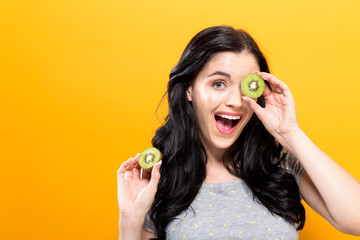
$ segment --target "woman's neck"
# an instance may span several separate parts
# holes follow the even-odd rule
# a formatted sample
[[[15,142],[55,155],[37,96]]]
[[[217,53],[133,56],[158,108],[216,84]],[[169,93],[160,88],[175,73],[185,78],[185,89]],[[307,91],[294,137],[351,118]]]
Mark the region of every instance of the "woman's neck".
[[[232,181],[238,179],[238,177],[233,175],[228,171],[223,162],[223,156],[226,150],[222,150],[205,148],[206,150],[207,157],[206,170],[206,177],[204,181],[206,183],[220,183]]]

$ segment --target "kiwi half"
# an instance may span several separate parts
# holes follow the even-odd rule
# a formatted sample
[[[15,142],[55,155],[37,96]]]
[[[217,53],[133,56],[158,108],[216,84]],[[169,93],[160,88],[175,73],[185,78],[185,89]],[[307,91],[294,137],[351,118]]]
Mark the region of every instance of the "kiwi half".
[[[252,98],[256,98],[260,97],[263,93],[265,86],[264,80],[258,75],[253,73],[250,73],[252,74],[248,74],[242,81],[241,84],[241,88],[244,94],[247,96]]]
[[[138,162],[141,168],[142,168],[146,171],[151,172],[153,166],[162,159],[162,155],[160,151],[156,148],[154,147],[150,147],[142,151],[139,157]]]

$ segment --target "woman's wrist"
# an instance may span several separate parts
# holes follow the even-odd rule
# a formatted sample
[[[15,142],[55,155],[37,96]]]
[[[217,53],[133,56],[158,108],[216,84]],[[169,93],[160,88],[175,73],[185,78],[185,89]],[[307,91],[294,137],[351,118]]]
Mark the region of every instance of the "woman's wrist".
[[[301,136],[305,134],[299,127],[295,128],[293,130],[286,133],[281,134],[279,138],[277,138],[281,145],[288,151],[294,155],[295,155],[295,151],[294,147],[301,138],[302,140]]]
[[[123,226],[130,227],[139,227],[140,225],[141,229],[143,225],[145,220],[145,214],[139,213],[126,213],[120,212],[119,217],[119,224],[122,224]]]
[[[124,214],[120,212],[119,223],[119,240],[137,240],[142,239],[142,231],[145,219],[145,216],[142,216],[134,214]]]

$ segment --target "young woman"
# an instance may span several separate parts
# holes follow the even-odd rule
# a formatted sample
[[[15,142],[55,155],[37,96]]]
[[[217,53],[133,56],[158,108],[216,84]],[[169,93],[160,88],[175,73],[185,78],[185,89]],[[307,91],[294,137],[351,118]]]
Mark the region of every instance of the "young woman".
[[[179,62],[171,72],[168,88],[169,113],[164,124],[157,131],[152,143],[163,153],[163,161],[155,165],[151,173],[144,172],[140,178],[140,168],[137,162],[139,154],[123,163],[118,171],[118,199],[120,212],[119,227],[119,239],[146,239],[150,238],[171,239],[298,239],[298,230],[303,228],[305,220],[305,211],[301,202],[302,198],[316,211],[341,232],[360,236],[360,183],[316,146],[311,141],[300,128],[297,122],[294,100],[287,85],[269,73],[267,62],[254,40],[246,32],[227,26],[214,26],[199,32],[188,44]],[[242,79],[250,73],[256,73],[266,81],[267,85],[262,96],[257,99],[245,97],[240,87]]]

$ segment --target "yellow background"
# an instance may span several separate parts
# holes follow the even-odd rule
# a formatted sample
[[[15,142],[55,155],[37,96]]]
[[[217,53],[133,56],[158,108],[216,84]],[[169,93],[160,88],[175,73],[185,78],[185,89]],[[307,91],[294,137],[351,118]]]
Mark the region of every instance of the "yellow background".
[[[231,0],[216,1],[204,0],[161,1],[109,0],[87,1],[83,0],[41,1],[4,0],[0,2],[0,171],[0,239],[116,239],[118,232],[118,213],[116,189],[116,173],[121,163],[148,146],[166,111],[166,106],[161,106],[157,117],[155,111],[165,90],[169,74],[189,40],[200,30],[213,25],[232,25],[249,31],[257,41],[268,59],[272,73],[289,85],[295,98],[300,125],[316,144],[358,179],[360,179],[359,114],[360,94],[359,67],[360,45],[360,2],[356,0],[327,1]],[[301,239],[358,239],[339,232],[307,206],[307,219],[305,228],[300,234]]]

